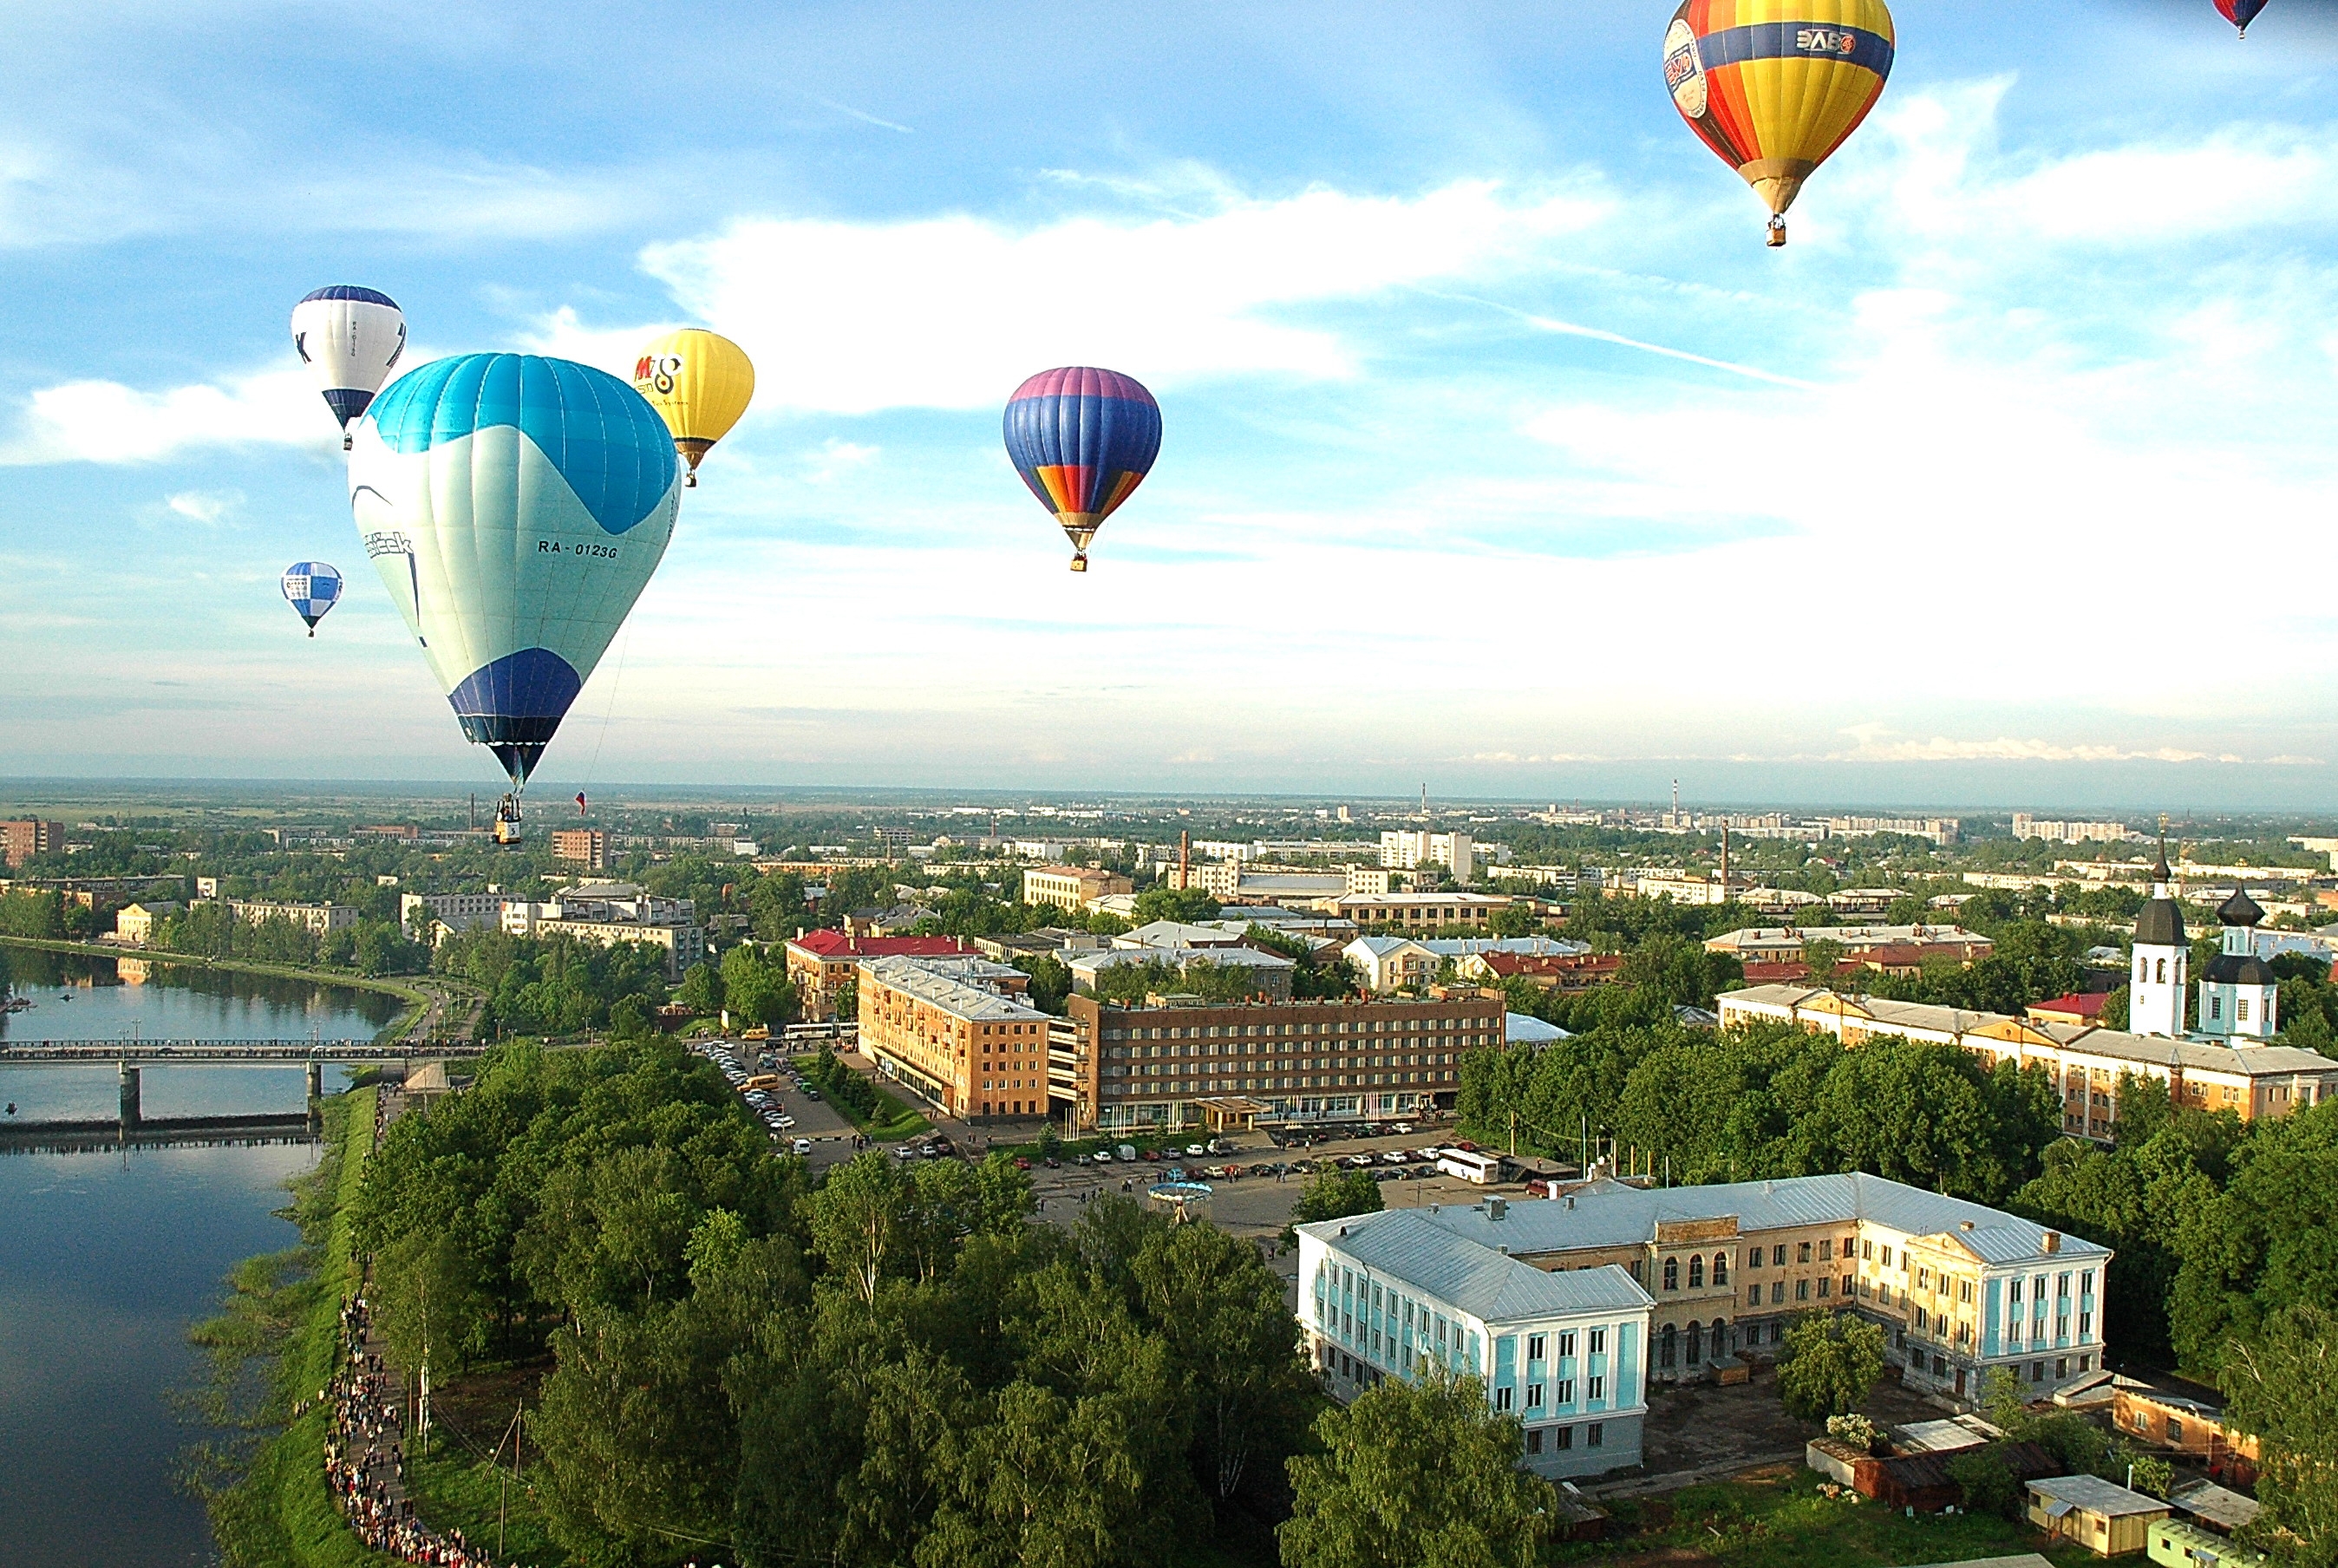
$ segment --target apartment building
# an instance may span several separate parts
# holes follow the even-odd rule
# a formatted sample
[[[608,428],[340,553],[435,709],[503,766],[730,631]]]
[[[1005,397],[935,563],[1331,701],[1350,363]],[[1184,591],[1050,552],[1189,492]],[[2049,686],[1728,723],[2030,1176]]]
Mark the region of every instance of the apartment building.
[[[1134,882],[1127,877],[1104,869],[1056,865],[1027,869],[1023,875],[1023,902],[1047,905],[1075,911],[1085,910],[1106,896],[1134,894]]]
[[[580,865],[588,871],[605,871],[609,864],[609,835],[602,829],[574,828],[555,830],[550,836],[552,855],[555,859]]]
[[[483,925],[501,925],[506,902],[518,902],[492,888],[488,891],[427,895],[402,894],[399,901],[401,926],[418,939],[427,937],[435,946],[447,936]]]
[[[2081,1024],[2039,1022],[2001,1014],[1843,995],[1792,985],[1766,985],[1725,994],[1717,1000],[1723,1027],[1759,1021],[1787,1022],[1857,1045],[1877,1038],[1957,1045],[1990,1060],[2046,1067],[2064,1098],[2064,1131],[2072,1136],[2108,1142],[2115,1133],[2119,1079],[2127,1073],[2166,1083],[2176,1102],[2210,1111],[2232,1109],[2244,1120],[2283,1115],[2338,1094],[2338,1063],[2307,1049],[2253,1043],[2245,1036],[2225,1041],[2138,1034]]]
[[[1596,1475],[1641,1463],[1651,1296],[1622,1268],[1611,1264],[1566,1271],[1537,1268],[1439,1222],[1442,1210],[1400,1209],[1300,1226],[1299,1318],[1310,1362],[1332,1396],[1345,1402],[1379,1383],[1460,1373],[1483,1379],[1488,1407],[1524,1425],[1522,1466],[1553,1479]],[[1480,1207],[1498,1228],[1508,1204],[1498,1197]]]
[[[1410,870],[1430,866],[1447,867],[1456,881],[1472,881],[1477,867],[1474,839],[1468,832],[1433,833],[1423,830],[1383,831],[1380,835],[1380,865],[1388,869]]]
[[[822,1023],[831,1018],[843,988],[855,981],[859,965],[864,958],[890,957],[942,960],[982,956],[975,946],[960,938],[943,936],[865,936],[834,929],[800,930],[797,937],[783,944],[787,976],[797,990],[803,1020]]]
[[[2029,813],[2016,812],[2011,817],[2011,834],[2017,839],[2068,843],[2102,842],[2118,843],[2144,836],[2132,832],[2124,823],[2109,821],[2080,821],[2039,819]]]
[[[1501,994],[1472,987],[1434,988],[1420,1000],[1339,999],[1209,1004],[1191,995],[1160,995],[1125,1005],[1076,994],[1066,1004],[1082,1053],[1078,1122],[1105,1129],[1205,1123],[1213,1126],[1400,1116],[1451,1108],[1457,1092],[1459,1054],[1502,1041],[1506,1010]]]
[[[143,947],[152,942],[155,927],[159,922],[180,911],[182,906],[178,901],[147,901],[131,904],[117,912],[115,918],[115,938],[119,943]]]
[[[862,956],[856,967],[860,1048],[884,1073],[948,1115],[968,1120],[1048,1115],[1051,1076],[1049,1016],[1004,991],[1002,982],[1027,980],[1020,971],[975,956],[935,958]]]
[[[275,917],[288,920],[319,936],[356,925],[362,914],[356,906],[327,903],[311,903],[220,899],[236,918],[256,926]]]
[[[39,855],[52,853],[62,848],[64,840],[64,824],[34,818],[29,819],[0,821],[0,858],[11,869]]]
[[[500,918],[503,930],[514,936],[542,939],[561,936],[604,947],[632,942],[663,949],[669,976],[676,978],[705,957],[704,934],[695,919],[694,902],[653,897],[638,886],[620,883],[583,883],[559,891],[549,902],[505,899]]]
[[[1850,1309],[1887,1328],[1887,1355],[1911,1388],[1977,1401],[1988,1371],[2002,1367],[2033,1388],[2095,1368],[2102,1353],[2102,1305],[2111,1250],[2000,1211],[1862,1172],[1694,1187],[1646,1188],[1603,1178],[1557,1199],[1420,1211],[1459,1239],[1547,1270],[1619,1268],[1649,1293],[1647,1375],[1658,1382],[1701,1379],[1737,1361],[1771,1356],[1793,1318],[1811,1310]]]

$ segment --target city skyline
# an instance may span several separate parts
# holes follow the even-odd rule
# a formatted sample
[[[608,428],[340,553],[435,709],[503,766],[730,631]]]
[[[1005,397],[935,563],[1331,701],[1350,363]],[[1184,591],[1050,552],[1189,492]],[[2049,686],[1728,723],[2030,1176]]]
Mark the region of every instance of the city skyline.
[[[1764,252],[1756,203],[1678,124],[1655,70],[1659,18],[1452,9],[1112,17],[1012,7],[907,26],[905,11],[700,12],[695,31],[398,7],[286,44],[266,6],[189,24],[129,7],[74,27],[26,15],[0,24],[32,83],[0,119],[0,258],[15,304],[0,442],[10,775],[495,780],[466,746],[356,544],[330,424],[284,337],[290,302],[323,282],[381,286],[406,306],[420,359],[483,348],[533,348],[619,368],[655,327],[699,321],[740,338],[759,362],[759,402],[690,495],[668,558],[543,763],[543,797],[612,782],[1144,790],[1431,790],[1488,799],[1655,799],[1678,773],[1708,801],[2280,811],[2327,799],[2333,623],[2308,586],[2329,569],[2332,230],[2310,196],[2338,150],[2310,90],[2338,58],[2338,17],[2304,5],[2273,9],[2243,45],[2202,5],[2028,9],[1908,5],[1884,103],[1796,207],[1793,245]],[[1168,430],[1155,475],[1100,536],[1084,581],[997,449],[997,406],[1027,372],[1069,360],[1113,364],[1154,387]],[[336,561],[350,593],[310,643],[274,591],[286,561]],[[639,68],[693,44],[686,93]]]

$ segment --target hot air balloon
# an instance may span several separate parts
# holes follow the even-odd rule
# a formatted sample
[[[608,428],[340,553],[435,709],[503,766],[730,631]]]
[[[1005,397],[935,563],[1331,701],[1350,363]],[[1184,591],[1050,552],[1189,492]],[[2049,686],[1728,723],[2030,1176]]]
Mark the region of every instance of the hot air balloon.
[[[365,410],[401,356],[407,339],[403,314],[390,297],[370,289],[343,285],[317,289],[299,302],[291,317],[291,329],[296,350],[314,372],[325,398],[344,432],[344,451],[351,447],[350,426]]]
[[[634,388],[647,399],[671,430],[674,446],[688,466],[685,485],[695,487],[697,468],[704,454],[735,425],[752,401],[755,370],[744,351],[731,340],[702,328],[684,328],[662,336],[645,347],[637,360],[633,377]]]
[[[1665,34],[1663,54],[1665,78],[1678,111],[1708,146],[1740,173],[1770,207],[1768,244],[1781,247],[1787,240],[1784,215],[1811,173],[1855,130],[1880,98],[1895,51],[1892,20],[1882,0],[1683,0]]]
[[[497,822],[498,839],[516,838],[517,797],[565,715],[663,555],[679,509],[680,469],[667,426],[631,386],[602,371],[556,358],[499,352],[449,357],[407,373],[375,400],[357,428],[349,472],[353,512],[368,554],[420,644],[468,740],[489,748],[510,776],[514,791]]]
[[[1096,368],[1073,367],[1046,370],[1024,381],[1005,407],[1004,437],[1009,457],[1036,497],[1057,518],[1074,545],[1071,571],[1086,571],[1086,549],[1100,524],[1125,501],[1148,473],[1158,453],[1162,432],[1160,407],[1147,389],[1131,377]]]
[[[305,622],[313,639],[315,627],[339,600],[343,589],[343,579],[338,570],[326,563],[300,562],[287,567],[280,581],[283,595]]]
[[[2247,27],[2264,8],[2269,0],[2215,0],[2215,7],[2223,16],[2236,26],[2239,36],[2245,38]]]

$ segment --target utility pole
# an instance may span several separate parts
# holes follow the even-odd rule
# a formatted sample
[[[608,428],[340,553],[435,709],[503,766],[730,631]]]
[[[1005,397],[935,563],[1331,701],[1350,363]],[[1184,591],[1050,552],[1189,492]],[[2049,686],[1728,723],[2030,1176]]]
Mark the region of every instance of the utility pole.
[[[1509,1112],[1509,1154],[1514,1158],[1518,1152],[1518,1142],[1517,1137],[1518,1117],[1516,1111],[1512,1109]]]

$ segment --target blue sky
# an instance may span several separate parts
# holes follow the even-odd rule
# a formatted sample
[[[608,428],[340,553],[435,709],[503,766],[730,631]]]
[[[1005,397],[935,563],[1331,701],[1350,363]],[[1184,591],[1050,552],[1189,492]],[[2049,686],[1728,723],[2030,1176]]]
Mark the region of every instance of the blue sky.
[[[1655,69],[1666,5],[1280,5],[302,6],[229,3],[0,13],[0,773],[365,777],[487,780],[355,544],[331,425],[288,348],[290,304],[322,282],[364,282],[401,300],[420,357],[521,346],[623,368],[653,328],[697,321],[738,338],[759,363],[757,407],[708,464],[662,569],[545,760],[542,789],[619,780],[1444,792],[1561,798],[1684,788],[1716,796],[2158,805],[2326,804],[2337,760],[2333,544],[2338,6],[2278,0],[2241,43],[2202,0],[1897,5],[1901,53],[1881,107],[1805,192],[1783,253],[1761,246],[1759,203],[1677,122]],[[1081,577],[998,450],[997,406],[1025,374],[1061,362],[1105,363],[1146,380],[1165,407],[1164,456]],[[339,561],[352,592],[311,642],[275,592],[285,562]]]

